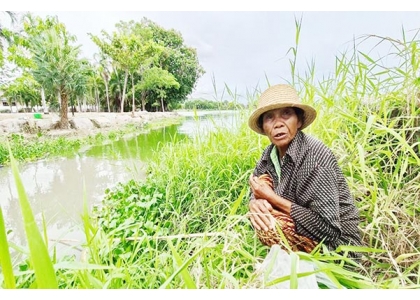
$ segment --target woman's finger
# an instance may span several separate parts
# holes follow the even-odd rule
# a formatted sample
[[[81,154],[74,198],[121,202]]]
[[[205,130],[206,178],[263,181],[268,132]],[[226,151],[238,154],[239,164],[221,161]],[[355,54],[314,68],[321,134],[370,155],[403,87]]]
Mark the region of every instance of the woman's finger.
[[[250,212],[251,222],[256,225],[255,226],[256,229],[260,230],[262,229],[266,231],[271,228],[273,227],[272,217],[269,211],[273,209],[272,208],[270,204],[265,200],[252,200],[250,204]]]
[[[263,204],[269,213],[270,213],[274,210],[273,209],[272,205],[266,200],[261,201],[263,202]]]

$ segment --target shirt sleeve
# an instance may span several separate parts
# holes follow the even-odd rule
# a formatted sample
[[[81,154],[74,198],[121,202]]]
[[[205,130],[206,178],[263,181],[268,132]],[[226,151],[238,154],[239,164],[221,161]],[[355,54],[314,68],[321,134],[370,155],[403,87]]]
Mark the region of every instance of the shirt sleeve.
[[[263,158],[266,154],[268,150],[269,147],[267,147],[263,152],[255,167],[253,171],[253,175],[258,177],[259,176],[263,174],[264,174],[266,168],[262,162]],[[255,198],[254,194],[252,192],[251,188],[249,188],[249,201],[254,200]]]
[[[342,233],[340,225],[339,204],[339,186],[337,180],[337,175],[335,171],[330,168],[324,167],[317,167],[311,172],[303,182],[299,184],[297,191],[297,196],[299,199],[298,203],[305,203],[305,206],[300,205],[292,202],[291,209],[291,216],[295,222],[296,230],[299,234],[308,236],[318,241],[332,242],[336,241],[340,238]]]

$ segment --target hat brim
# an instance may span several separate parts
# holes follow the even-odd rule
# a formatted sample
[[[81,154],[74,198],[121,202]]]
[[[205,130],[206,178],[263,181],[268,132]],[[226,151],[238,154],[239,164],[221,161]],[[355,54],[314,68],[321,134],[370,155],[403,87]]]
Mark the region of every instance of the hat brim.
[[[275,104],[272,104],[256,109],[250,116],[248,124],[251,129],[256,132],[260,134],[265,135],[263,129],[258,126],[258,120],[262,114],[268,111],[288,107],[296,107],[302,109],[304,112],[304,116],[302,125],[299,130],[302,130],[307,127],[315,120],[317,113],[315,109],[309,105],[293,103],[279,103]]]

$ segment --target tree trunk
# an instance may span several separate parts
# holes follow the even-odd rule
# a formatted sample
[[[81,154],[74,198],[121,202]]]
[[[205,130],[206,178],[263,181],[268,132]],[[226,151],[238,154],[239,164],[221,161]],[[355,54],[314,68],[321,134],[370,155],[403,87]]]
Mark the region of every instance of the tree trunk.
[[[123,113],[124,111],[124,106],[125,94],[127,85],[128,77],[128,71],[126,71],[125,74],[124,85],[123,89],[123,93],[121,103],[121,111],[119,112]]]
[[[146,102],[145,104],[146,92],[144,91],[142,91],[141,95],[141,99],[142,111],[144,111],[146,110],[145,107]]]
[[[48,114],[48,110],[46,106],[45,92],[43,87],[41,87],[41,93],[42,105],[44,114]]]
[[[82,112],[82,108],[80,99],[78,96],[77,98],[76,102],[77,100],[77,105],[79,109],[79,112]]]
[[[108,113],[111,112],[110,109],[110,104],[109,93],[108,84],[107,80],[105,80],[105,84],[106,92],[107,101]]]
[[[86,98],[85,96],[82,101],[83,101],[82,109],[84,113],[85,112],[87,111],[87,107]]]
[[[95,96],[96,108],[97,106],[96,111],[99,112],[100,110],[100,102],[99,95],[99,91],[96,85],[95,87]]]
[[[58,101],[60,112],[61,112],[62,103],[60,91],[58,91],[57,94]]]
[[[63,90],[61,90],[59,95],[60,95],[61,100],[60,119],[60,123],[59,125],[60,129],[67,129],[69,128],[68,113],[68,97],[65,91]]]
[[[135,94],[134,79],[134,75],[132,75],[132,94],[133,92],[132,101],[132,117],[134,117],[135,109]]]
[[[165,112],[164,107],[163,97],[161,97],[161,102],[162,112]]]

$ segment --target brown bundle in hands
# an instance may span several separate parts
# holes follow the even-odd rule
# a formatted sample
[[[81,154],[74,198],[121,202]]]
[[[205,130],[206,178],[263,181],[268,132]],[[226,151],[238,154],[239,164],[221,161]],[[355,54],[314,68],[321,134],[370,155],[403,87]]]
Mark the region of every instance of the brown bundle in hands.
[[[310,253],[318,243],[305,236],[297,234],[295,229],[295,225],[292,218],[288,215],[280,211],[274,209],[271,213],[276,220],[276,224],[275,229],[267,231],[261,230],[256,230],[256,233],[260,241],[267,246],[271,246],[275,244],[282,246],[281,241],[281,237],[277,230],[280,228],[284,235],[292,251],[301,251]],[[260,183],[269,185],[273,189],[273,183],[271,178],[268,174],[264,174],[258,177]]]

